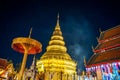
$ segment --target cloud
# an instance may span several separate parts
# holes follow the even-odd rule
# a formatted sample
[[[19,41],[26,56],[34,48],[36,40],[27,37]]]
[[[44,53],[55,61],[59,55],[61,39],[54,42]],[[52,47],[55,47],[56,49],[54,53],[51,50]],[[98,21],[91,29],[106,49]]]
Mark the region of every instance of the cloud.
[[[83,53],[84,51],[83,47],[78,44],[73,44],[75,45],[71,45],[68,47],[71,53],[73,53],[77,56]]]
[[[66,43],[66,44],[68,48],[68,52],[71,56],[78,64],[78,68],[82,70],[83,68],[84,70],[84,64],[83,62],[84,56],[88,58],[91,56],[88,54],[92,53],[90,51],[93,39],[94,39],[93,33],[94,33],[92,29],[92,24],[86,19],[82,17],[83,18],[79,19],[76,17],[69,16],[65,19],[67,20],[63,23],[65,27],[64,36]]]

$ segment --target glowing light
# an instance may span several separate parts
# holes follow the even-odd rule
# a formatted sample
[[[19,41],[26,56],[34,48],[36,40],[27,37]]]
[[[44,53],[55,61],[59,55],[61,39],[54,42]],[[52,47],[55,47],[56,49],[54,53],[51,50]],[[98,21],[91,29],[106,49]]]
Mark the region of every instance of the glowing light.
[[[120,62],[117,63],[120,65]]]
[[[1,70],[0,73],[1,74],[5,71],[3,70]]]
[[[96,65],[96,70],[98,68]]]
[[[105,66],[101,65],[101,68]]]
[[[94,67],[91,68],[94,69]]]

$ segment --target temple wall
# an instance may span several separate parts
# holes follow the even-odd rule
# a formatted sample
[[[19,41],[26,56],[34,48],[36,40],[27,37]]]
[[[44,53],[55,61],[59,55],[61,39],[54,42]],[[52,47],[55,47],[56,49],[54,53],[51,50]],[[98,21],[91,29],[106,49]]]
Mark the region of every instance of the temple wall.
[[[92,72],[94,72],[96,74],[97,80],[114,80],[112,79],[116,80],[120,80],[120,62],[114,62],[110,64],[106,64],[98,66],[87,68],[86,69],[87,73],[91,73],[88,75],[93,75]]]
[[[45,72],[44,75],[45,73],[44,78],[43,80],[77,80],[77,75],[71,74],[66,74],[59,72]]]

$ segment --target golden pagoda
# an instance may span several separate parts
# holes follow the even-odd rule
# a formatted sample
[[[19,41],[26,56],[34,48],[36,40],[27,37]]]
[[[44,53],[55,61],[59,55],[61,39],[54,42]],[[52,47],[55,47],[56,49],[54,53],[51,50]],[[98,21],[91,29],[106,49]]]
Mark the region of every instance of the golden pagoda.
[[[44,80],[75,80],[76,72],[76,66],[77,64],[72,59],[67,52],[67,48],[66,48],[64,40],[62,34],[59,23],[59,14],[58,14],[57,18],[57,22],[54,32],[53,30],[53,34],[50,41],[49,40],[49,45],[47,46],[46,51],[42,56],[40,59],[40,60],[37,61],[37,67],[40,74],[44,74]]]

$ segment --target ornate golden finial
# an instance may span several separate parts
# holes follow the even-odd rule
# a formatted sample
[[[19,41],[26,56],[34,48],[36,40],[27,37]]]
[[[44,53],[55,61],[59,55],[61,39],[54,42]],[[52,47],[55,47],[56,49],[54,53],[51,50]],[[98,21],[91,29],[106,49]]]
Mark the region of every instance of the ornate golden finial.
[[[99,38],[97,36],[96,38],[99,43]]]
[[[99,32],[102,33],[101,28],[99,28]]]
[[[32,31],[32,27],[31,27],[29,35],[29,38],[31,38]]]
[[[57,19],[57,26],[59,26],[59,14],[58,12]]]
[[[36,55],[34,55],[33,59],[35,60],[36,59]]]
[[[84,66],[86,66],[86,59],[84,55]]]
[[[35,66],[36,66],[36,55],[34,55],[32,65]]]
[[[92,51],[94,51],[94,48],[92,44]]]

